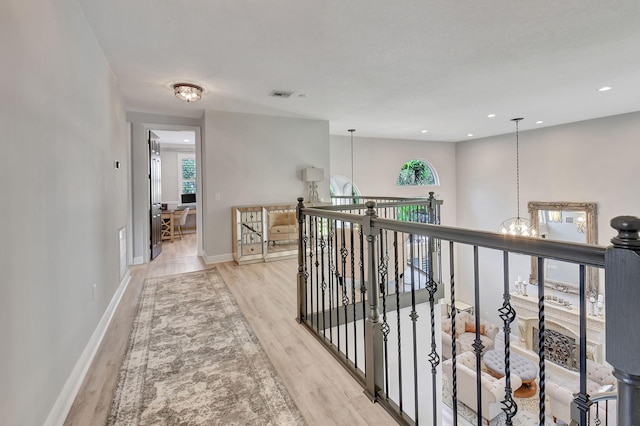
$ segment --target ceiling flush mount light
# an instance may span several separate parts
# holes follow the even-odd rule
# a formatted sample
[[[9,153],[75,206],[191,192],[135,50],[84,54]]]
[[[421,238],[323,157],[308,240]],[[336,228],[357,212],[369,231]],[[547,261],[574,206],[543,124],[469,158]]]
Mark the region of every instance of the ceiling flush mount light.
[[[191,102],[195,101],[200,100],[203,91],[202,87],[193,84],[185,83],[178,83],[173,85],[174,93],[176,97],[187,102]]]
[[[599,89],[598,90],[598,91],[603,92],[608,91],[612,89],[613,88],[608,86],[604,86]]]
[[[535,237],[537,232],[533,229],[529,220],[525,218],[520,218],[520,205],[519,182],[519,122],[524,118],[515,118],[511,119],[516,123],[516,178],[517,200],[517,216],[508,219],[502,222],[499,227],[499,232],[504,234]]]

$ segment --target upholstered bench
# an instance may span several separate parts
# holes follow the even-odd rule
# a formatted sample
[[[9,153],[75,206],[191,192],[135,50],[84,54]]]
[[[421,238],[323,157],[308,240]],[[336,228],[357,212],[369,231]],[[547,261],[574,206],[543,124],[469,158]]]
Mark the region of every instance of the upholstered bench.
[[[522,380],[522,387],[515,390],[514,395],[523,398],[529,397],[535,394],[537,387],[535,383],[538,373],[538,368],[531,360],[514,352],[510,352],[510,371],[514,374],[518,375]],[[504,352],[500,350],[489,350],[483,356],[483,360],[489,373],[499,378],[505,376],[505,365]]]

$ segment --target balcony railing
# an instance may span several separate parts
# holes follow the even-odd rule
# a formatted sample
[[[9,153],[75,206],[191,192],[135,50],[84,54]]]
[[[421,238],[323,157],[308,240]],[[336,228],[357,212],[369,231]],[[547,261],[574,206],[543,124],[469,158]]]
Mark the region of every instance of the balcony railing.
[[[545,307],[550,301],[545,295],[543,259],[554,259],[579,265],[579,330],[578,349],[579,391],[573,399],[572,421],[580,425],[609,421],[609,412],[617,412],[618,425],[640,424],[640,365],[637,361],[640,346],[634,298],[640,297],[639,219],[632,217],[615,218],[611,225],[620,232],[609,248],[591,245],[523,238],[438,225],[440,204],[432,196],[421,200],[398,199],[334,206],[305,208],[300,198],[298,208],[299,236],[298,304],[297,317],[361,383],[369,397],[386,408],[400,424],[442,424],[442,399],[451,397],[452,423],[457,425],[459,401],[473,409],[477,423],[495,417],[497,405],[509,426],[519,410],[513,394],[523,381],[513,371],[514,346],[511,329],[516,313],[510,299],[510,265],[519,254],[538,257],[537,296],[538,304],[536,364],[538,372],[535,381],[538,399],[537,422],[545,424],[547,417],[547,380]],[[463,374],[457,333],[451,335],[450,379],[443,382],[441,324],[444,306],[440,302],[446,287],[450,301],[451,325],[455,331],[458,314],[456,290],[456,271],[466,267],[473,270],[473,323],[481,324],[481,290],[480,267],[487,252],[501,252],[503,277],[502,292],[494,296],[503,300],[498,312],[504,346],[499,354],[503,367],[499,398],[487,390],[483,361],[486,340],[477,326],[470,354],[465,355],[466,362],[472,360],[473,384]],[[585,295],[585,271],[587,267],[606,268],[606,357],[617,379],[617,404],[594,402],[612,395],[590,395],[587,391],[587,307]],[[423,212],[419,222],[396,220],[403,211]],[[472,263],[466,263],[460,253],[466,250],[471,252]],[[476,401],[464,400],[471,393]],[[600,406],[607,406],[603,417]]]

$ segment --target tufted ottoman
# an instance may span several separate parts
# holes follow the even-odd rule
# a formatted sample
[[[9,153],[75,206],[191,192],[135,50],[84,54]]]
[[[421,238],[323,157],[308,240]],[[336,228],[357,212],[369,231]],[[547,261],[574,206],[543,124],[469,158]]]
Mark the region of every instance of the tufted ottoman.
[[[525,398],[533,396],[537,389],[535,379],[537,378],[538,370],[537,366],[527,358],[511,351],[510,358],[510,371],[519,376],[522,380],[522,387],[514,391],[514,396],[521,398]],[[505,368],[504,356],[504,352],[497,350],[489,350],[483,356],[483,360],[489,373],[499,378],[503,377]]]

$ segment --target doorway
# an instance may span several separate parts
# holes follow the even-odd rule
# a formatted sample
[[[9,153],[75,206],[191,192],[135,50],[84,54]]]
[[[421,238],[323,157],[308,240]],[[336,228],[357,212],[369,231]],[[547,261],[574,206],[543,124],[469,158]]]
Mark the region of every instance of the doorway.
[[[162,217],[162,259],[196,256],[201,254],[201,238],[200,193],[201,183],[197,151],[199,132],[195,129],[184,129],[181,125],[173,129],[168,126],[162,126],[161,128],[149,127],[151,133],[157,136],[160,162],[160,177]]]

